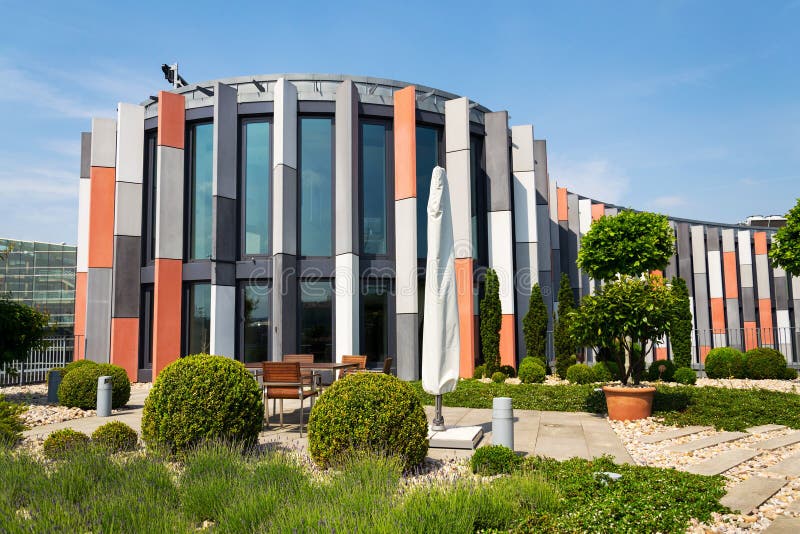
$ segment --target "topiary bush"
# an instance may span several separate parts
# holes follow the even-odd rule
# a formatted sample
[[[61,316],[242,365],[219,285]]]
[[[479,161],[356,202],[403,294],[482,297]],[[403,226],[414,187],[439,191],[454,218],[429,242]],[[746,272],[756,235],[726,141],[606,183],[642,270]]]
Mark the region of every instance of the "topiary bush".
[[[674,362],[667,360],[654,360],[648,369],[648,379],[651,381],[655,381],[660,380],[666,382],[672,382],[676,368]],[[662,365],[664,368],[663,372],[659,369]]]
[[[82,359],[80,360],[76,360],[69,363],[65,367],[64,375],[77,369],[88,366],[98,365],[97,363],[91,360]]]
[[[261,391],[257,383],[241,362],[220,356],[200,354],[185,357],[166,366],[159,374],[145,402],[142,419],[142,438],[150,448],[163,448],[174,453],[183,453],[204,440],[217,440],[241,443],[245,446],[254,444],[263,425],[264,410]]]
[[[122,452],[136,450],[138,443],[138,436],[135,430],[126,424],[120,421],[113,421],[100,426],[93,432],[91,437],[93,441],[102,447],[112,452]]]
[[[515,368],[513,366],[509,365],[504,365],[500,366],[499,371],[506,375],[509,378],[513,378],[517,376],[517,372]]]
[[[609,362],[597,362],[591,367],[594,377],[594,382],[609,382],[613,380],[614,376],[609,368],[609,367],[605,364]]]
[[[521,464],[522,460],[514,451],[507,447],[499,445],[492,445],[478,448],[471,457],[470,462],[472,472],[481,475],[488,476],[511,473],[514,470]]]
[[[679,384],[688,385],[694,385],[696,382],[697,376],[695,371],[689,367],[681,367],[676,369],[674,373],[673,380]]]
[[[498,372],[493,373],[491,377],[491,380],[495,383],[504,383],[507,378],[506,374],[500,371],[496,371]]]
[[[569,382],[576,384],[589,384],[595,382],[595,375],[591,368],[587,365],[578,363],[571,366],[567,369],[566,377]]]
[[[419,398],[411,386],[393,376],[374,373],[355,373],[333,383],[315,403],[310,413],[308,425],[309,451],[313,460],[325,468],[351,451],[369,450],[400,457],[406,468],[414,467],[424,461],[428,448],[427,434],[428,430],[426,415]]]
[[[798,378],[798,373],[797,369],[787,367],[784,372],[784,376],[781,378],[789,380],[793,380]]]
[[[98,379],[102,376],[112,376],[112,409],[117,409],[127,404],[130,398],[130,382],[126,372],[122,367],[110,364],[99,364],[92,362],[75,367],[71,371],[67,365],[67,371],[58,390],[59,404],[68,407],[75,407],[86,410],[96,409],[97,401],[97,389]]]
[[[27,409],[25,406],[7,401],[0,395],[0,448],[8,447],[12,447],[18,443],[22,437],[21,432],[26,428],[20,416]]]
[[[483,364],[482,365],[476,366],[473,373],[473,378],[476,379],[481,379],[485,377],[486,371],[486,366],[487,365]]]
[[[775,349],[763,347],[749,350],[744,354],[745,364],[744,362],[745,377],[753,379],[779,379],[785,377],[787,365],[784,355]]]
[[[518,376],[523,383],[544,383],[546,376],[546,371],[538,359],[526,356],[520,364]]]
[[[730,347],[720,347],[712,349],[707,355],[704,364],[705,371],[708,378],[716,379],[723,378],[744,378],[745,374],[745,357],[740,350]]]
[[[45,457],[52,460],[60,459],[79,449],[90,445],[90,437],[86,434],[69,428],[65,428],[53,432],[45,439],[42,450]]]

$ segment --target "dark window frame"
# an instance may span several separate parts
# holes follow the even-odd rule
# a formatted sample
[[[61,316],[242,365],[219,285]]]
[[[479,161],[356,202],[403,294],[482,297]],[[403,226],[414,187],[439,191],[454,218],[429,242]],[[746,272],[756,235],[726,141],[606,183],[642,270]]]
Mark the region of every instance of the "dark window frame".
[[[246,287],[252,285],[262,285],[267,287],[268,303],[270,311],[270,326],[267,350],[267,355],[268,361],[274,361],[274,357],[272,353],[272,348],[274,320],[272,316],[273,294],[273,282],[272,278],[252,278],[250,279],[237,280],[236,291],[236,328],[235,349],[237,361],[245,363],[244,344],[244,338],[245,334],[244,330],[245,318],[244,312],[245,296]]]
[[[237,233],[238,237],[237,244],[237,259],[242,260],[248,260],[254,258],[270,258],[274,249],[274,241],[272,232],[274,217],[274,147],[274,123],[273,114],[268,115],[243,115],[239,117],[239,152],[237,162],[238,166],[237,173]],[[247,149],[246,145],[247,137],[246,132],[248,124],[266,122],[269,128],[269,200],[270,204],[267,222],[268,230],[268,245],[266,254],[246,254],[246,157]]]
[[[198,280],[194,281],[184,281],[182,284],[182,310],[181,347],[181,356],[189,355],[191,317],[190,302],[192,288],[198,285],[208,285],[211,291],[211,280]],[[210,350],[210,323],[212,319],[212,314],[213,310],[209,309],[209,352]]]
[[[445,135],[444,116],[441,117],[441,123],[421,120],[419,110],[415,128],[415,141],[416,139],[416,128],[422,127],[435,129],[438,133],[437,154],[437,165],[446,168],[446,152]],[[422,258],[418,257],[418,276],[423,279],[425,275],[425,270],[427,263],[427,257]],[[426,210],[428,206],[421,206],[418,200],[417,201],[417,210]],[[417,184],[417,200],[420,197],[418,183]],[[417,238],[419,241],[419,228],[417,228]],[[419,178],[415,176],[415,179]]]
[[[192,245],[191,240],[193,231],[192,214],[194,207],[194,192],[196,127],[209,124],[213,125],[213,120],[205,118],[186,123],[185,130],[184,175],[184,210],[183,219],[184,223],[183,242],[183,255],[185,263],[202,262],[208,262],[211,257],[191,259]],[[214,253],[212,240],[212,249],[209,256],[213,257]],[[212,199],[212,219],[213,217],[213,201]]]
[[[472,173],[472,159],[476,146],[478,151],[476,174],[474,177],[474,183],[471,192],[471,196],[475,196],[475,205],[477,221],[477,250],[473,256],[476,266],[488,266],[488,208],[487,204],[488,194],[488,182],[486,170],[485,147],[485,136],[480,134],[472,133],[470,136],[470,165]]]
[[[137,369],[152,369],[152,341],[153,319],[154,289],[154,284],[144,284],[141,286],[140,299],[140,317],[141,327],[139,330],[139,349]]]
[[[395,243],[395,204],[394,193],[395,187],[394,164],[394,139],[393,120],[382,117],[359,116],[358,126],[359,168],[357,182],[354,187],[357,188],[359,204],[357,208],[358,216],[358,250],[361,257],[365,259],[383,259],[394,258],[396,250]],[[385,198],[386,254],[373,254],[365,252],[363,236],[364,230],[364,170],[362,162],[363,154],[363,132],[362,128],[363,124],[383,125],[385,130],[386,156],[385,160],[386,170]]]
[[[387,353],[384,357],[394,357],[393,368],[397,367],[397,356],[392,351],[397,348],[396,333],[396,301],[395,294],[396,282],[394,278],[388,277],[381,277],[369,276],[360,278],[359,283],[359,315],[360,319],[359,323],[359,339],[360,353],[365,354],[364,347],[366,347],[366,325],[364,320],[365,312],[365,299],[368,285],[381,285],[387,296]],[[384,360],[382,359],[377,362],[378,368],[382,368]]]
[[[156,199],[154,193],[154,186],[157,186],[157,154],[158,150],[157,139],[157,130],[149,130],[145,132],[143,154],[142,224],[142,236],[141,267],[153,265],[155,258],[155,251]]]
[[[335,194],[336,186],[336,125],[334,113],[299,113],[297,119],[297,166],[296,227],[296,250],[298,259],[331,258],[335,258],[336,250],[335,230],[336,226],[336,198]],[[326,256],[310,256],[302,254],[302,135],[302,120],[308,118],[320,118],[329,119],[331,123],[331,186],[330,190],[331,216],[331,226],[330,230],[331,254]]]
[[[302,304],[303,306],[301,284],[309,282],[326,282],[330,283],[332,291],[331,298],[331,360],[335,362],[337,357],[336,350],[336,316],[337,300],[335,278],[331,276],[317,276],[313,277],[298,278],[297,282],[296,301],[296,345],[299,352],[302,352]]]

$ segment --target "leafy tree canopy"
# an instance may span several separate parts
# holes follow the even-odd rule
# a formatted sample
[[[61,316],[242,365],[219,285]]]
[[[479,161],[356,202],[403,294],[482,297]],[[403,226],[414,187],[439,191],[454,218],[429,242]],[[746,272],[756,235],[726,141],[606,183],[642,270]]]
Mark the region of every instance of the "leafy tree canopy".
[[[787,215],[787,224],[778,230],[774,237],[771,249],[769,253],[774,265],[782,268],[789,274],[793,276],[800,276],[800,199],[798,199],[796,205],[791,209]]]
[[[28,356],[29,350],[41,347],[44,343],[43,339],[49,330],[48,323],[48,316],[29,306],[12,301],[5,297],[0,297],[0,364],[23,359]]]

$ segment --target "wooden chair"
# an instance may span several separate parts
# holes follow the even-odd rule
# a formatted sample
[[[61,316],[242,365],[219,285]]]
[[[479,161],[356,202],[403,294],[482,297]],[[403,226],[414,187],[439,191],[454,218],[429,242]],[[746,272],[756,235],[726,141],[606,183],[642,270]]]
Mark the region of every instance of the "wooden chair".
[[[267,413],[267,427],[269,427],[269,412],[268,403],[269,399],[273,399],[273,415],[276,410],[275,401],[280,399],[280,426],[283,427],[283,399],[298,399],[300,403],[300,433],[302,437],[304,400],[311,397],[310,407],[313,407],[313,401],[318,392],[312,379],[310,390],[308,384],[302,379],[299,362],[262,362],[265,405],[265,409]]]
[[[371,370],[367,370],[367,372],[376,373],[381,373],[391,375],[391,370],[393,362],[393,358],[387,356],[384,360],[383,367],[381,370],[375,369]]]
[[[305,364],[314,362],[314,354],[287,354],[283,356],[283,362],[292,363],[298,363]],[[301,369],[301,376],[303,380],[307,382],[307,385],[311,385],[312,381],[315,382],[318,389],[321,387],[321,375],[315,373],[311,370],[305,370]]]
[[[366,370],[367,355],[342,355],[342,363],[354,363],[358,364],[358,368],[350,368],[342,369],[341,373],[341,377],[344,377],[348,375],[356,372]]]

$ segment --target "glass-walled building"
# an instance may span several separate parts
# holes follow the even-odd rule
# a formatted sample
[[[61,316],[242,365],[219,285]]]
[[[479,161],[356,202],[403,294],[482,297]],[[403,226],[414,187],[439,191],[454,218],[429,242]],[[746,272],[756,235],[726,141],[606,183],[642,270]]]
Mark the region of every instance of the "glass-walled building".
[[[427,259],[427,207],[432,171],[437,165],[446,168],[453,215],[462,376],[469,376],[480,357],[478,310],[486,268],[494,268],[499,275],[502,318],[500,341],[502,363],[514,365],[524,352],[522,325],[532,286],[539,283],[550,311],[562,272],[568,274],[577,297],[589,294],[595,286],[575,265],[579,240],[594,219],[620,209],[561,189],[548,177],[546,142],[535,138],[531,125],[509,126],[507,111],[492,111],[466,98],[436,89],[389,80],[331,75],[285,75],[230,78],[161,92],[140,105],[120,104],[115,119],[93,119],[91,132],[83,133],[76,287],[76,334],[86,336],[84,357],[123,364],[132,378],[149,379],[175,358],[201,351],[224,355],[251,365],[296,353],[313,354],[317,361],[335,361],[348,354],[366,354],[369,367],[377,368],[390,356],[401,379],[419,378]],[[666,274],[687,277],[695,308],[698,363],[708,347],[719,343],[719,329],[758,329],[759,340],[792,325],[800,288],[782,272],[763,265],[771,234],[748,228],[674,219],[679,246]]]

